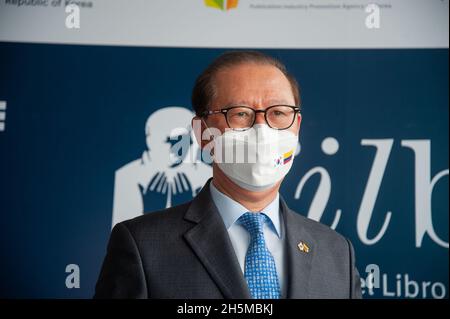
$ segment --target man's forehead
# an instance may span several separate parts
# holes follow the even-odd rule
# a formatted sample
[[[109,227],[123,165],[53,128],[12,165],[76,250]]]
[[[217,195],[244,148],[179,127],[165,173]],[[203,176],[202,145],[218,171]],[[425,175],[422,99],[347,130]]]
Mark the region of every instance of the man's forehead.
[[[291,84],[285,75],[279,69],[272,65],[250,64],[237,65],[218,71],[215,77],[213,101],[217,104],[218,103],[222,106],[233,106],[237,105],[250,106],[257,108],[264,108],[273,105],[292,105],[294,100]],[[248,69],[251,69],[255,72],[249,72]]]

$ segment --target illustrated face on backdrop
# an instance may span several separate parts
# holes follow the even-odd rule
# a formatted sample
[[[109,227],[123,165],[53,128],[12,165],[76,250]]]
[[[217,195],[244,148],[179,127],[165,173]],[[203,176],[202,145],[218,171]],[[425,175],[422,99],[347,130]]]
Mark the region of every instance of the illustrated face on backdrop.
[[[210,165],[195,162],[195,156],[200,148],[196,143],[192,143],[192,138],[189,134],[193,134],[190,124],[193,114],[189,109],[179,106],[162,106],[149,115],[145,124],[146,142],[147,146],[140,157],[124,165],[115,171],[115,178],[113,212],[113,220],[112,225],[148,212],[159,210],[183,203],[193,198],[212,174]]]
[[[187,155],[192,142],[191,141],[190,121],[192,117],[192,113],[188,109],[177,107],[168,107],[154,112],[148,119],[145,126],[146,136],[146,142],[150,157],[153,164],[162,170],[169,168],[173,168],[181,164]]]
[[[146,125],[146,141],[148,150],[143,155],[145,169],[150,174],[144,185],[140,186],[144,207],[150,207],[156,203],[161,203],[164,207],[168,207],[175,203],[179,203],[191,199],[193,195],[192,176],[192,167],[183,161],[195,150],[191,149],[192,143],[190,125],[190,121],[192,114],[189,110],[179,107],[167,107],[156,111],[148,119]]]

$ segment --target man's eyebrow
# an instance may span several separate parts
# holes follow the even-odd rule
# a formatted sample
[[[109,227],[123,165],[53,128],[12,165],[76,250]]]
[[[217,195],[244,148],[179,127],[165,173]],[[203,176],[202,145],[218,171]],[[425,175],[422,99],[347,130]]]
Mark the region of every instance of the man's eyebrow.
[[[280,99],[273,99],[275,100],[270,100],[264,103],[263,107],[268,107],[274,105],[290,105],[286,100]],[[235,106],[249,106],[253,107],[254,105],[253,103],[249,103],[249,101],[239,100],[240,101],[231,102],[226,104],[226,107]]]

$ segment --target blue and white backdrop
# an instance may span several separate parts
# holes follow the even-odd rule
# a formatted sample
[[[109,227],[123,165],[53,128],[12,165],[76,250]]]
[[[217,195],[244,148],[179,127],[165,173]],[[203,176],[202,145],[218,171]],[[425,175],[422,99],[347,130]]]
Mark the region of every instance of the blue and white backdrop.
[[[190,95],[195,77],[218,55],[228,49],[248,48],[261,50],[282,60],[297,78],[302,88],[303,120],[300,139],[301,149],[280,191],[289,205],[298,212],[332,227],[351,239],[354,244],[365,298],[448,298],[449,249],[448,152],[449,147],[448,1],[388,0],[368,7],[369,1],[242,0],[238,1],[127,1],[123,0],[49,1],[0,0],[0,298],[76,298],[92,296],[111,228],[117,222],[191,199],[211,175],[210,165],[186,161],[169,166],[166,159],[173,141],[188,133],[191,118]],[[181,192],[164,194],[150,188],[151,181],[164,172],[170,182],[180,173],[185,173],[190,183]],[[199,149],[193,143],[189,152],[196,155]]]

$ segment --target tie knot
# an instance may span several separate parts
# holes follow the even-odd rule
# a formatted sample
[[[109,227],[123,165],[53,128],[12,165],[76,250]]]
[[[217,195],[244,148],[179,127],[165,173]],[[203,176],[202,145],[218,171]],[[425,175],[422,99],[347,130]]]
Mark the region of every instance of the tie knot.
[[[262,213],[256,212],[258,213],[247,212],[240,216],[238,220],[245,229],[249,232],[252,237],[258,234],[258,233],[262,234],[263,232],[263,227],[266,217],[266,215]]]

